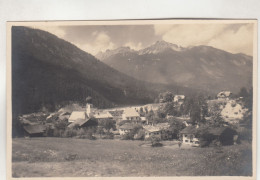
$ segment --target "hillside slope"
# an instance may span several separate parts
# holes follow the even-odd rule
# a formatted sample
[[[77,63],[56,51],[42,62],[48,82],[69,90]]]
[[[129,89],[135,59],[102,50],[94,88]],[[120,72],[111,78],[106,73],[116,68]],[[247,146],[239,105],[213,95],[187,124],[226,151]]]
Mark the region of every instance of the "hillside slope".
[[[94,105],[101,108],[113,106],[117,104],[135,104],[152,102],[157,93],[149,90],[149,86],[141,81],[138,81],[133,78],[123,74],[96,59],[95,57],[79,49],[70,43],[58,38],[51,34],[44,31],[22,27],[12,27],[12,94],[13,114],[22,114],[37,111],[46,106],[49,110],[61,105],[70,101],[84,102],[87,96],[92,96]]]

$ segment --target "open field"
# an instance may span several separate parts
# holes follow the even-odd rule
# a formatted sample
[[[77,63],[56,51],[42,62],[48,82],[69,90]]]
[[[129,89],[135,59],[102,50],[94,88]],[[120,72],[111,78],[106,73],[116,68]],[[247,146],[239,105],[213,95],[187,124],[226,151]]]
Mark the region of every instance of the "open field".
[[[33,138],[29,139],[20,138],[13,139],[12,162],[12,171],[13,177],[59,177],[64,176],[68,177],[103,176],[202,176],[206,175],[215,176],[252,176],[252,152],[251,144],[244,142],[239,145],[227,146],[217,149],[211,147],[207,148],[200,148],[184,146],[184,144],[180,150],[175,142],[164,142],[164,147],[153,148],[146,145],[144,141],[104,140],[93,140],[66,138]]]

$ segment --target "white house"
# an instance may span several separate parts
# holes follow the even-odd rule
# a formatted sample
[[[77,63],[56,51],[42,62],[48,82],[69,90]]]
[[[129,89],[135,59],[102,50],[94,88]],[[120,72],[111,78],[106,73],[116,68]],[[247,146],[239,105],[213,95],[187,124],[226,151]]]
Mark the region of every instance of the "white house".
[[[125,120],[139,121],[141,120],[140,115],[134,108],[127,108],[123,111],[125,112],[122,114],[122,119]]]
[[[193,126],[189,126],[185,128],[179,133],[182,135],[182,140],[183,144],[187,144],[195,146],[199,146],[199,139],[196,137],[197,127]]]
[[[162,138],[163,132],[163,131],[167,131],[167,129],[171,126],[167,123],[159,123],[155,125],[151,125],[143,126],[143,127],[145,131],[145,139],[146,139],[153,136],[155,137]]]
[[[159,127],[151,126],[144,126],[145,132],[145,139],[146,139],[153,136],[154,137],[162,138],[161,137],[161,133],[162,133],[160,128]]]
[[[122,135],[123,135],[132,131],[134,128],[133,124],[129,123],[127,123],[123,124],[123,125],[119,127],[119,134]]]
[[[183,95],[175,95],[173,101],[174,102],[181,104],[184,102],[185,98],[185,96]]]

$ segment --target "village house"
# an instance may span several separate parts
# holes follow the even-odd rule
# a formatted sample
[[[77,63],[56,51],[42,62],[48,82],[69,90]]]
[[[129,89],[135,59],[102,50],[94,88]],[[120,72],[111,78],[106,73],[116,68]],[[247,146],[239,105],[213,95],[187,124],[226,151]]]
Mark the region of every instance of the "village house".
[[[232,94],[230,91],[222,91],[218,93],[217,96],[218,100],[229,100]]]
[[[150,126],[146,126],[144,127],[145,131],[145,139],[147,139],[151,137],[157,137],[161,139],[161,131],[159,127]]]
[[[119,127],[119,134],[121,135],[125,135],[123,134],[129,133],[134,129],[134,125],[131,123],[127,123],[123,124],[123,125]]]
[[[179,104],[183,104],[185,99],[185,96],[183,95],[175,95],[173,101],[174,102]]]
[[[122,121],[122,115],[124,111],[122,110],[115,110],[113,111],[109,111],[109,112],[113,117],[113,118],[117,123],[121,121]]]
[[[233,145],[235,142],[237,138],[237,132],[231,128],[226,126],[224,127],[219,127],[209,128],[207,132],[207,142],[205,142],[203,143],[209,145],[213,140],[217,140],[219,142],[223,145]],[[197,136],[196,138],[196,134],[198,131],[199,127],[192,126],[188,126],[179,133],[182,135],[182,143],[187,144],[194,146],[200,146],[202,142],[200,142],[200,140]]]
[[[98,112],[92,116],[95,117],[98,121],[101,120],[108,119],[112,120],[113,118],[113,117],[110,112]]]
[[[183,129],[180,133],[182,137],[182,142],[183,144],[187,144],[195,146],[199,146],[199,139],[196,137],[197,127],[193,126],[187,126],[187,127]]]
[[[68,120],[71,114],[72,113],[66,112],[62,112],[58,117],[59,120]]]
[[[70,128],[74,128],[72,127],[77,126],[81,128],[92,127],[99,125],[97,124],[99,123],[95,120],[95,112],[98,110],[95,108],[93,108],[93,105],[88,103],[87,103],[86,107],[86,111],[73,111],[70,116],[68,120],[69,123],[71,123],[67,126]],[[98,117],[101,119],[107,116],[105,115],[103,115],[97,114],[97,118]],[[111,118],[111,115],[110,116]]]
[[[137,122],[141,120],[140,115],[134,108],[126,108],[124,111],[123,115],[122,113],[122,119],[125,120],[129,120]]]
[[[143,126],[143,127],[145,131],[145,139],[149,139],[151,137],[157,137],[161,139],[168,139],[170,134],[167,132],[170,125],[167,123],[160,123],[153,125],[149,125]]]
[[[86,112],[82,111],[73,111],[70,116],[68,120],[69,123],[71,123],[75,122],[80,119],[86,119],[87,117]]]
[[[72,128],[76,126],[80,128],[89,128],[96,127],[98,125],[97,121],[93,120],[95,119],[89,118],[86,117],[85,119],[78,119],[72,123],[68,125],[68,128]]]

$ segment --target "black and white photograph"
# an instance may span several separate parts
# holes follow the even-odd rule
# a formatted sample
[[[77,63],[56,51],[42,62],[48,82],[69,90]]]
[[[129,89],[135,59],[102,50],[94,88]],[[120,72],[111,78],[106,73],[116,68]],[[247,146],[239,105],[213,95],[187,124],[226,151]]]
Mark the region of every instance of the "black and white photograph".
[[[161,19],[157,20],[84,21],[17,22],[9,22],[7,27],[8,35],[9,58],[7,62],[10,70],[7,78],[9,101],[7,133],[11,156],[10,168],[12,178],[85,177],[204,177],[230,177],[251,178],[255,177],[256,141],[257,50],[257,20],[217,20]]]

